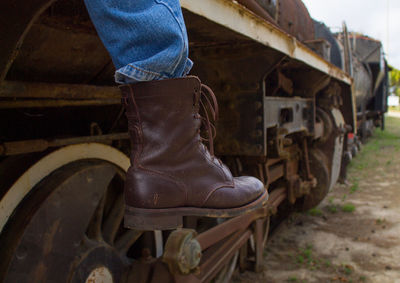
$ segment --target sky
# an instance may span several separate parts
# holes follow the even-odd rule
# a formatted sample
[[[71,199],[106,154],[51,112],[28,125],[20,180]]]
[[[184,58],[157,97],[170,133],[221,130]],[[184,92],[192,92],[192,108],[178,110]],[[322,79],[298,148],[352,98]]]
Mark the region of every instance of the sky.
[[[349,31],[359,32],[379,40],[383,43],[384,51],[388,60],[389,64],[400,70],[400,0],[303,0],[309,11],[312,18],[323,22],[334,31],[340,30],[344,20]]]

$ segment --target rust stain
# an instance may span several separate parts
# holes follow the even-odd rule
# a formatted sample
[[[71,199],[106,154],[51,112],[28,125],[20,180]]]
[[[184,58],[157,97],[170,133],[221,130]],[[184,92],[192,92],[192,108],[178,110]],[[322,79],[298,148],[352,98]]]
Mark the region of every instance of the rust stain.
[[[44,234],[44,240],[43,242],[45,243],[42,248],[42,255],[44,255],[39,258],[45,259],[43,261],[39,263],[32,273],[32,282],[38,283],[45,282],[46,282],[46,279],[47,269],[45,260],[47,257],[51,252],[53,248],[53,243],[54,237],[57,232],[60,225],[61,219],[59,219],[53,223],[47,233]]]

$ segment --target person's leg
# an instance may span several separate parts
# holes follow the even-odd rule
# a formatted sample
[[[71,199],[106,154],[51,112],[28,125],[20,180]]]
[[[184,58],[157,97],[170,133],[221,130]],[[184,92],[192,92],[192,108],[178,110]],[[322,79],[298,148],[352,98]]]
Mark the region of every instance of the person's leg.
[[[85,0],[88,12],[102,41],[109,52],[117,71],[115,76],[116,82],[125,84],[141,81],[147,81],[181,77],[185,76],[191,69],[192,63],[188,57],[188,38],[179,0]]]
[[[203,85],[197,77],[184,77],[193,65],[188,58],[188,40],[182,15],[178,0],[86,0],[87,7],[97,29],[117,68],[116,80],[124,85],[120,86],[128,120],[128,127],[132,143],[131,164],[126,176],[124,191],[126,208],[124,222],[125,227],[141,230],[155,230],[174,229],[182,225],[184,216],[233,217],[261,206],[266,202],[268,195],[261,181],[253,177],[233,177],[230,171],[221,161],[214,157],[213,146],[214,127],[209,122],[217,117],[218,108],[215,96],[209,88]],[[201,121],[205,122],[205,127],[208,131],[210,151],[201,143],[200,130]],[[199,108],[203,109],[204,118],[199,115]]]

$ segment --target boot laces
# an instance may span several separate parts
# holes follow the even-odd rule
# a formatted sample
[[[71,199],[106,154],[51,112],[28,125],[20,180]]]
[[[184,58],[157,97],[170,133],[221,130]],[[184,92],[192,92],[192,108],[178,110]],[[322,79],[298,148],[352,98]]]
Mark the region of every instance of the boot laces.
[[[209,151],[213,159],[215,158],[214,151],[214,140],[216,136],[216,128],[214,124],[218,118],[219,110],[217,100],[215,95],[211,88],[206,85],[202,84],[201,87],[201,93],[199,101],[200,105],[200,112],[204,115],[198,115],[202,122],[202,127],[207,136],[206,138],[200,137],[202,142],[207,142],[208,144]],[[222,162],[218,159],[219,163],[222,164]]]

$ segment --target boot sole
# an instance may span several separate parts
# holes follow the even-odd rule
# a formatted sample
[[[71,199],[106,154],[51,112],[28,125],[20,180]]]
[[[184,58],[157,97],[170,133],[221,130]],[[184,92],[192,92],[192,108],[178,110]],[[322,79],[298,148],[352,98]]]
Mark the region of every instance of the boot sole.
[[[228,218],[238,216],[252,211],[264,205],[268,199],[268,193],[266,190],[262,195],[252,202],[240,207],[225,209],[199,208],[193,207],[168,208],[158,209],[149,209],[126,206],[124,220],[124,225],[126,228],[145,231],[162,230],[172,230],[183,226],[183,216],[198,216],[216,218]]]

